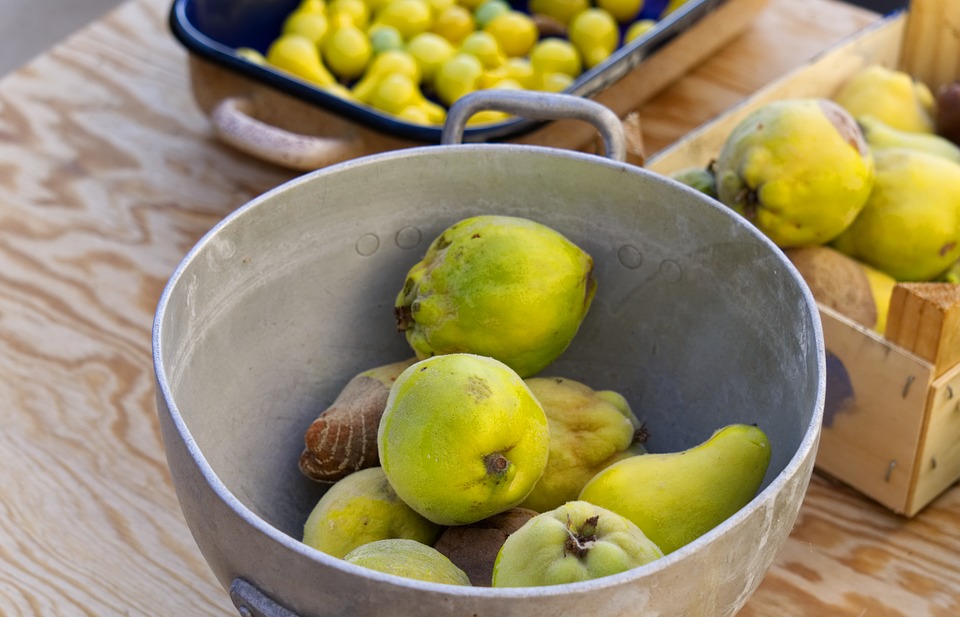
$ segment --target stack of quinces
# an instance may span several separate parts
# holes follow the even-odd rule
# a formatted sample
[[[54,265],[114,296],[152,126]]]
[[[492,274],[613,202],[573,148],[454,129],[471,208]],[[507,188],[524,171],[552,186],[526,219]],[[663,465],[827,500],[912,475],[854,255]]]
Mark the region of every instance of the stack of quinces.
[[[553,585],[587,580],[643,566],[691,542],[735,513],[757,495],[770,462],[770,442],[759,426],[725,423],[701,443],[681,452],[649,453],[644,444],[647,433],[623,395],[543,372],[573,341],[598,289],[591,256],[555,229],[525,218],[484,214],[456,222],[437,237],[399,285],[393,315],[416,357],[371,368],[353,377],[307,428],[298,466],[309,479],[331,485],[305,519],[303,542],[350,563],[406,577],[448,584],[505,587]]]
[[[957,262],[960,257],[960,82],[949,84],[935,92],[903,71],[879,65],[868,65],[845,82],[831,98],[808,98],[781,100],[765,104],[748,114],[730,133],[715,160],[705,169],[689,169],[674,173],[674,178],[710,194],[745,217],[786,252],[810,286],[816,299],[883,334],[892,291],[896,282],[957,281]]]
[[[505,0],[303,0],[284,22],[280,34],[263,54],[251,48],[240,48],[237,53],[245,59],[275,68],[337,96],[415,124],[438,125],[444,122],[447,107],[471,91],[490,88],[525,89],[559,92],[566,89],[582,71],[600,64],[623,45],[631,42],[653,28],[658,20],[680,7],[687,0],[672,0],[668,3],[639,0],[532,0],[514,5]],[[473,124],[502,121],[505,113],[486,111],[469,120]]]

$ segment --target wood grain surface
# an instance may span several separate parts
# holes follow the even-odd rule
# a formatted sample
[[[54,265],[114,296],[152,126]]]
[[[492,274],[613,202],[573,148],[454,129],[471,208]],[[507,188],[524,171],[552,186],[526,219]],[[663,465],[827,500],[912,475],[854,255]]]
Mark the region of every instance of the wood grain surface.
[[[3,424],[0,434],[0,615],[164,615],[207,616],[236,614],[227,595],[210,574],[182,518],[169,478],[156,418],[150,343],[153,313],[164,283],[182,257],[211,226],[248,200],[292,177],[292,173],[238,153],[212,139],[209,123],[191,99],[185,51],[172,39],[166,24],[167,0],[129,0],[126,4],[0,81],[0,396]],[[898,517],[841,485],[816,474],[792,537],[742,614],[747,617],[953,617],[960,614],[960,491],[953,488],[913,520]],[[740,40],[641,110],[649,144],[667,144],[769,80],[877,17],[829,0],[776,0]]]

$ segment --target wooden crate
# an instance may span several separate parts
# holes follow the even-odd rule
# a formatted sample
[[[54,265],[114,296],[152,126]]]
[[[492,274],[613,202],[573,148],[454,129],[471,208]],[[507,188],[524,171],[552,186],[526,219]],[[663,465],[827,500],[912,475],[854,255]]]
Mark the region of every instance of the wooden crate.
[[[960,478],[960,330],[960,285],[916,283],[896,285],[884,336],[825,306],[820,307],[826,345],[828,382],[824,422],[816,466],[896,512],[911,517]],[[864,66],[875,63],[907,71],[934,90],[960,76],[960,5],[954,0],[912,0],[908,11],[888,16],[759,91],[754,96],[645,161],[647,168],[665,174],[689,167],[706,165],[716,156],[730,131],[744,116],[766,102],[797,97],[831,97],[843,83]]]

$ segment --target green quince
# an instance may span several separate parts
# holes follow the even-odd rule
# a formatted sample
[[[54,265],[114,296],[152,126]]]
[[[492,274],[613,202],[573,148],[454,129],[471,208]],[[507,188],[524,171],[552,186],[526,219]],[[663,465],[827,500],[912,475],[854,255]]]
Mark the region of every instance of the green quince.
[[[934,279],[950,268],[960,257],[960,164],[930,153],[906,148],[885,148],[875,152],[877,171],[875,183],[865,208],[849,228],[834,241],[833,247],[902,281],[925,281]]]
[[[614,511],[630,520],[667,554],[689,543],[720,524],[752,500],[762,483],[770,462],[771,444],[763,431],[755,425],[733,424],[716,431],[709,439],[697,446],[681,452],[646,454],[617,462],[598,473],[584,488],[578,498]]]
[[[403,539],[386,539],[372,542],[358,547],[345,556],[344,560],[355,565],[398,576],[436,583],[465,586],[471,585],[467,575],[446,557],[432,547],[413,540]]]
[[[473,523],[516,506],[525,499],[543,473],[549,453],[549,430],[545,412],[529,388],[515,372],[500,361],[484,356],[458,353],[436,356],[417,362],[401,373],[392,387],[378,430],[379,459],[386,475],[397,494],[412,508],[428,519],[442,525],[459,525]]]
[[[443,527],[428,520],[413,510],[398,497],[380,467],[373,467],[352,473],[334,484],[326,491],[312,510],[304,526],[303,543],[340,559],[355,548],[376,540],[402,538],[432,544],[442,533]]]
[[[724,142],[714,167],[719,200],[748,220],[779,246],[785,248],[823,244],[833,239],[849,226],[865,204],[873,183],[873,159],[859,127],[851,115],[837,104],[825,99],[788,99],[768,103],[751,112],[739,122]]]
[[[493,568],[492,587],[520,587],[564,584],[594,579],[623,572],[649,563],[663,556],[662,551],[635,525],[623,516],[585,501],[571,501],[556,509],[537,515],[508,537],[501,548]]]
[[[468,218],[449,227],[430,244],[423,259],[411,268],[394,304],[397,324],[419,359],[447,353],[469,353],[493,357],[508,365],[522,377],[532,376],[556,359],[570,344],[589,308],[596,290],[591,256],[564,236],[549,227],[524,218],[491,215]]]

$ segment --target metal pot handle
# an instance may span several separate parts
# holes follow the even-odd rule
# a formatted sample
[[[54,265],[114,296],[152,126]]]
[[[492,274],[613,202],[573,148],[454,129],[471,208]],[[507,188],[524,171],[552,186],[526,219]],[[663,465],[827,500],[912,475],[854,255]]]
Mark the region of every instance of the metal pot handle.
[[[234,578],[230,588],[230,596],[241,617],[298,617],[296,613],[290,611],[267,596],[254,585],[243,578]]]
[[[217,137],[226,143],[247,154],[278,165],[299,170],[312,170],[360,156],[366,153],[366,147],[361,138],[335,138],[303,135],[285,130],[256,119],[253,114],[255,104],[247,97],[228,97],[223,100],[211,111],[210,118]]]
[[[615,113],[606,106],[586,98],[564,94],[521,90],[487,89],[472,92],[458,99],[449,109],[441,136],[441,144],[457,144],[462,143],[467,120],[477,112],[490,109],[501,111],[527,118],[541,120],[575,119],[589,122],[595,126],[603,139],[606,157],[621,162],[626,161],[626,139],[622,123]]]

